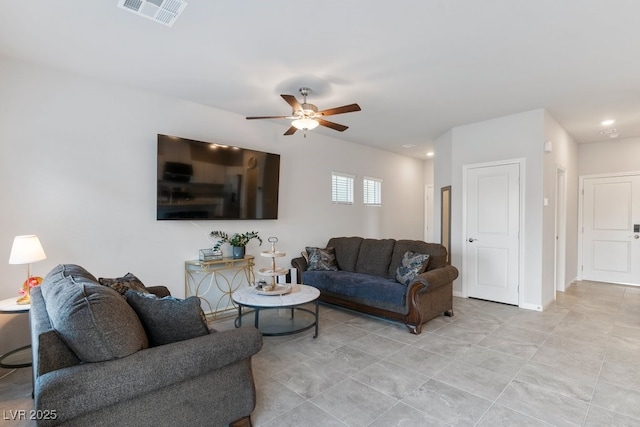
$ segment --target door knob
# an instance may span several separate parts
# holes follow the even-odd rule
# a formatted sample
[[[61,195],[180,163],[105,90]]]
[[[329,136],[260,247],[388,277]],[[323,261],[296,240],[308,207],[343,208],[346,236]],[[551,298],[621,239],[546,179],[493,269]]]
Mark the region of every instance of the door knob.
[[[468,242],[472,242],[471,243],[477,240],[478,239],[470,238],[469,237]]]

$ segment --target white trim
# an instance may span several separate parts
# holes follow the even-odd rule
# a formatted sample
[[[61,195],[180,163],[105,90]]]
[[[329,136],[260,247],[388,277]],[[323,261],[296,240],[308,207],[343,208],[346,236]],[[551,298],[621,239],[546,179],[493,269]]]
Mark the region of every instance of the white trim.
[[[554,251],[554,301],[556,298],[556,291],[565,291],[566,285],[565,279],[566,273],[566,250],[567,246],[566,241],[567,219],[567,170],[556,164],[555,189],[556,194],[555,201],[555,210],[554,215],[555,221],[554,230],[555,234]],[[558,178],[561,174],[563,182],[559,182]],[[560,248],[560,253],[557,252]],[[558,282],[560,278],[561,283]]]
[[[424,240],[427,242],[434,241],[435,237],[435,203],[434,184],[429,184],[425,185],[424,204],[424,210],[425,214],[424,223]],[[428,208],[430,203],[429,196],[431,196],[431,209]]]
[[[543,312],[543,308],[538,305],[526,303],[521,303],[519,306],[519,308],[527,309],[537,311]]]

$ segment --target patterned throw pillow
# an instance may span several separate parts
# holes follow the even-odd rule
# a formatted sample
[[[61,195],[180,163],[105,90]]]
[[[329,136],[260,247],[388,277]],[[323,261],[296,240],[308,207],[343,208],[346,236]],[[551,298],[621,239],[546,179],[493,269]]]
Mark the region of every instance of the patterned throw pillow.
[[[396,276],[397,281],[408,286],[410,285],[417,275],[425,271],[429,260],[429,255],[425,254],[418,254],[408,250],[403,256],[400,264],[397,269]]]
[[[130,273],[128,273],[122,277],[116,278],[99,278],[98,281],[101,285],[107,286],[115,290],[123,296],[126,292],[126,291],[130,289],[138,292],[149,293],[149,292],[143,283],[134,275]]]
[[[306,247],[306,251],[308,255],[308,264],[307,271],[337,271],[338,269],[336,261],[335,251],[333,247],[328,247],[324,249],[313,247]]]

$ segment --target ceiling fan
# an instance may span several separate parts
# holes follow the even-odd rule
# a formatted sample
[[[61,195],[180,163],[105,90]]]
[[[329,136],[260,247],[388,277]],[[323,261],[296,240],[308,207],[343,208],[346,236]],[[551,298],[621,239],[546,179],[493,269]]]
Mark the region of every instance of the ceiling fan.
[[[358,104],[351,104],[319,111],[315,105],[307,103],[306,99],[311,91],[307,86],[299,89],[300,94],[304,97],[301,105],[293,95],[282,94],[281,97],[293,108],[291,116],[268,116],[246,117],[247,120],[258,119],[288,119],[293,120],[290,127],[283,135],[293,135],[297,130],[301,130],[305,131],[313,129],[319,125],[327,127],[342,132],[349,128],[340,124],[324,120],[323,117],[333,115],[351,112],[360,111],[361,109]]]

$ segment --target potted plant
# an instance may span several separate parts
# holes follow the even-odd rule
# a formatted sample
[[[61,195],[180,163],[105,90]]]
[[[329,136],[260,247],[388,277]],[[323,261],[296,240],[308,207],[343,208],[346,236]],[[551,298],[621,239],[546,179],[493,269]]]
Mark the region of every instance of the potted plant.
[[[219,251],[222,244],[227,243],[232,246],[233,258],[239,259],[240,258],[244,258],[246,246],[252,239],[257,239],[260,245],[262,244],[262,240],[258,234],[259,233],[254,231],[243,233],[236,233],[230,236],[225,232],[221,231],[212,231],[209,236],[220,239],[213,247],[213,252]]]

